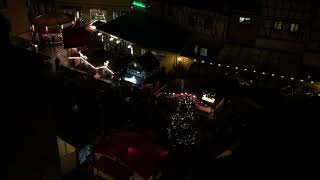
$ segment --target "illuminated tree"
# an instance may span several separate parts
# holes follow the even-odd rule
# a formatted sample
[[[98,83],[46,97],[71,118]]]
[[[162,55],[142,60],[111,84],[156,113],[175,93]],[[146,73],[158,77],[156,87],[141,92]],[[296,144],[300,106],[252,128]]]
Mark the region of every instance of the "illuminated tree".
[[[178,146],[191,146],[197,144],[199,140],[199,132],[195,126],[194,125],[195,119],[196,121],[196,116],[194,110],[194,105],[190,97],[186,96],[181,96],[183,97],[179,97],[178,105],[175,111],[169,118],[170,122],[167,128],[168,136],[171,145],[175,147]]]

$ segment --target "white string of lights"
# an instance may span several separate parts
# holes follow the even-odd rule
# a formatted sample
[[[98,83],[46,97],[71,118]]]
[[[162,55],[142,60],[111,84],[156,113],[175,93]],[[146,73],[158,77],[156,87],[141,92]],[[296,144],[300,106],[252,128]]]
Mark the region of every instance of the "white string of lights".
[[[263,76],[270,76],[275,78],[288,79],[292,81],[303,82],[304,82],[312,84],[318,83],[320,82],[317,82],[306,79],[299,78],[289,77],[282,75],[278,75],[274,73],[269,73],[262,71],[263,72],[259,72],[254,69],[250,70],[246,68],[241,68],[237,66],[224,65],[219,63],[217,64],[215,64],[211,62],[200,61],[200,62],[204,64],[205,63],[211,66],[216,66],[222,68],[234,69],[236,72],[241,71],[247,72],[251,72],[262,75]],[[193,59],[194,62],[197,62],[198,60],[197,59]]]

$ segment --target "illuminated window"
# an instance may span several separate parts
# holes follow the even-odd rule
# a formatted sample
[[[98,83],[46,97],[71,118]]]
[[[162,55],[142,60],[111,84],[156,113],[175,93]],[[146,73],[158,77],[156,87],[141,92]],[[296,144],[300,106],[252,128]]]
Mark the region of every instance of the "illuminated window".
[[[203,56],[207,56],[207,51],[209,51],[205,48],[201,48],[200,51],[200,55]]]
[[[105,10],[95,9],[90,9],[90,19],[91,23],[94,23],[96,21],[106,22],[106,14],[107,14]]]
[[[281,21],[275,21],[274,24],[274,29],[277,30],[282,30],[283,26],[283,22]]]
[[[199,50],[198,45],[195,45],[194,49],[194,53],[197,54],[198,54],[198,50],[199,52],[198,48]]]
[[[298,32],[299,30],[299,24],[292,23],[291,25],[290,23],[290,32]]]
[[[116,19],[118,16],[118,12],[114,11],[113,12],[113,19]]]
[[[250,24],[251,18],[245,17],[240,17],[239,19],[239,23],[242,24]]]

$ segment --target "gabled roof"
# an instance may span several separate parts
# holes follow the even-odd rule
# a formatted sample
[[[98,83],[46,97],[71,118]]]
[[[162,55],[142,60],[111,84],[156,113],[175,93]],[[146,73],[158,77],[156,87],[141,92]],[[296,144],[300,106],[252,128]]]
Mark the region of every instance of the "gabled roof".
[[[105,24],[97,28],[100,30],[136,44],[143,47],[148,48],[161,50],[173,52],[180,52],[191,37],[191,33],[190,33],[183,29],[158,17],[154,17],[143,12],[134,11],[127,14]]]
[[[148,52],[143,55],[138,57],[137,60],[140,65],[145,69],[148,71],[151,71],[156,68],[160,67],[160,63],[158,59],[149,51],[150,52]]]

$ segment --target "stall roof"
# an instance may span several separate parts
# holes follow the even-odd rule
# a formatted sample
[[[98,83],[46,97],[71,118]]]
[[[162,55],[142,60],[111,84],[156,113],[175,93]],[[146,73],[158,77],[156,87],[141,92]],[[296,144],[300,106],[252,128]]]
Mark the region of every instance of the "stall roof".
[[[94,150],[95,153],[100,153],[111,156],[115,156],[128,164],[129,168],[133,169],[143,177],[149,177],[158,167],[160,162],[167,156],[168,152],[167,150],[157,145],[143,135],[132,132],[121,131],[119,132],[113,133],[111,137],[111,141],[105,144],[101,144],[96,146]]]
[[[140,65],[145,69],[148,71],[151,71],[156,68],[160,67],[160,63],[158,59],[149,51],[150,52],[148,52],[143,55],[138,57],[137,60]]]
[[[127,180],[131,177],[133,173],[128,167],[124,166],[117,162],[105,157],[101,157],[99,160],[94,163],[94,167],[103,172],[113,177],[118,180]]]
[[[150,48],[155,49],[173,52],[180,52],[183,48],[189,41],[191,37],[191,33],[179,27],[160,18],[149,15],[143,12],[138,12],[134,11],[127,14],[105,24],[97,28],[100,30],[136,44],[146,48]]]
[[[60,25],[72,22],[74,20],[74,16],[73,16],[69,14],[59,13],[61,14],[52,14],[40,15],[35,18],[32,22],[32,24],[42,26],[51,26]]]
[[[86,45],[89,38],[90,32],[89,32],[84,28],[86,27],[74,27],[70,26],[70,27],[65,28],[62,30],[63,38],[64,48],[68,48],[81,47]]]

